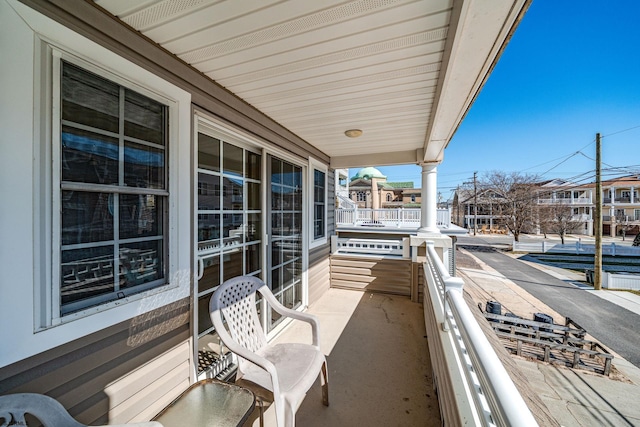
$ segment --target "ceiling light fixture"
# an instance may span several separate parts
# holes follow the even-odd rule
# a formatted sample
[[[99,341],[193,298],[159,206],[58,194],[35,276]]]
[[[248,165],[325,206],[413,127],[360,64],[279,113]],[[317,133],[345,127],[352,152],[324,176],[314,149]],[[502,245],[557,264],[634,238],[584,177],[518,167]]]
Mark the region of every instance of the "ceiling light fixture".
[[[352,138],[356,138],[362,135],[363,133],[363,131],[359,129],[352,129],[345,131],[345,135],[348,137]]]

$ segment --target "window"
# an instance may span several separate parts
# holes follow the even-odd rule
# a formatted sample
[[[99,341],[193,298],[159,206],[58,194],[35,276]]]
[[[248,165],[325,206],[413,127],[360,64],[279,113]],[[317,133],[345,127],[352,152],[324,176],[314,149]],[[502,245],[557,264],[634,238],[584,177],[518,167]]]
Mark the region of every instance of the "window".
[[[416,202],[416,196],[417,195],[413,194],[411,196],[411,202]]]
[[[308,197],[308,210],[307,217],[310,225],[308,233],[309,245],[309,249],[325,244],[327,241],[329,196],[328,198],[328,167],[324,164],[312,158],[309,158],[309,166],[307,172],[307,187],[309,196],[305,196],[306,201]],[[336,183],[334,178],[333,178],[332,184]]]
[[[386,197],[386,201],[389,202],[393,201],[392,200],[392,195],[389,193],[387,193]]]
[[[358,191],[356,194],[356,198],[358,202],[365,202],[366,200],[366,192],[362,191]]]
[[[168,133],[168,106],[62,59],[59,87],[60,109],[59,117],[54,117],[60,124],[59,145],[54,148],[54,169],[59,172],[59,181],[54,182],[54,212],[60,212],[58,220],[54,218],[54,227],[60,229],[54,244],[59,249],[59,264],[54,266],[54,298],[58,297],[61,316],[128,296],[166,283],[167,273],[168,188],[167,159]]]
[[[314,240],[320,239],[325,237],[326,233],[326,172],[315,169],[313,171],[314,178],[313,182],[314,188],[313,195],[314,205],[313,212],[314,216],[313,221],[313,236]]]
[[[635,221],[640,221],[640,209],[635,209],[634,211],[634,215]]]

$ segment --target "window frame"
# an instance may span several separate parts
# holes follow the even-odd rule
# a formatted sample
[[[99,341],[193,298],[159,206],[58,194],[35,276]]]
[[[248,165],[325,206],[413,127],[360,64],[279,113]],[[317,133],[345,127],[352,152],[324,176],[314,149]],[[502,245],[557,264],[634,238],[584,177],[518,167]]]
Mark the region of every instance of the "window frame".
[[[329,202],[328,179],[328,166],[311,157],[309,159],[307,184],[308,198],[308,215],[309,232],[308,234],[309,250],[328,243],[328,208]],[[315,170],[324,174],[324,222],[322,235],[318,237],[315,236],[315,213],[317,204],[315,198]]]
[[[39,41],[42,57],[38,59],[48,70],[40,73],[45,80],[51,103],[40,100],[44,107],[41,115],[52,125],[40,146],[50,168],[41,178],[43,182],[42,191],[48,192],[44,199],[49,206],[45,226],[41,229],[47,234],[43,238],[50,253],[45,271],[41,272],[43,283],[36,289],[35,302],[35,332],[41,331],[117,307],[122,307],[172,289],[181,288],[180,294],[188,293],[188,287],[171,278],[178,268],[176,257],[178,241],[177,230],[177,209],[174,201],[179,178],[170,179],[169,171],[178,169],[176,157],[178,134],[177,129],[181,113],[178,100],[160,91],[151,90],[152,84],[139,84],[126,77],[129,73],[120,67],[108,68],[93,58],[89,58],[42,37]],[[63,314],[60,296],[62,232],[61,215],[62,179],[60,167],[61,163],[62,114],[61,99],[63,61],[151,99],[164,105],[166,109],[165,177],[164,189],[144,189],[147,193],[164,197],[162,241],[163,255],[163,277],[140,288],[136,292]],[[131,306],[127,311],[136,310]]]

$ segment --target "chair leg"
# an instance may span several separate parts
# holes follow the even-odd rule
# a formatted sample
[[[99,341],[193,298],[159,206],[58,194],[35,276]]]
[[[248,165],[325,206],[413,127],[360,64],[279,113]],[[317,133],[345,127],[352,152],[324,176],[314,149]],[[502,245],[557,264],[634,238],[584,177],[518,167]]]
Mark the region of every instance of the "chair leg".
[[[321,380],[322,388],[323,405],[325,406],[329,406],[329,396],[328,381],[327,362],[325,361],[322,366]]]

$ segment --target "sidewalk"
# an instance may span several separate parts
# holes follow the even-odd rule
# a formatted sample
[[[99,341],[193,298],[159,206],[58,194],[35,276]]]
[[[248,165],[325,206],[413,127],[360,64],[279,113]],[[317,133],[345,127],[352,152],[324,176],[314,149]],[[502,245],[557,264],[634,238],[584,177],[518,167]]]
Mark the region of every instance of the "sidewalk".
[[[640,370],[613,352],[615,356],[613,363],[615,368],[610,378],[580,370],[547,364],[513,356],[518,366],[528,380],[529,384],[541,398],[551,414],[560,425],[568,427],[581,426],[640,426],[640,407],[637,403],[637,398],[640,394]],[[526,317],[536,312],[549,313],[558,323],[565,318],[537,299],[495,270],[468,252],[460,248],[460,257],[468,261],[459,263],[458,271],[465,283],[465,290],[478,302],[493,300],[499,301],[505,309]],[[557,269],[548,269],[540,264],[530,263],[563,280],[579,280],[565,275]],[[625,304],[635,307],[637,301],[633,298],[625,299]]]

